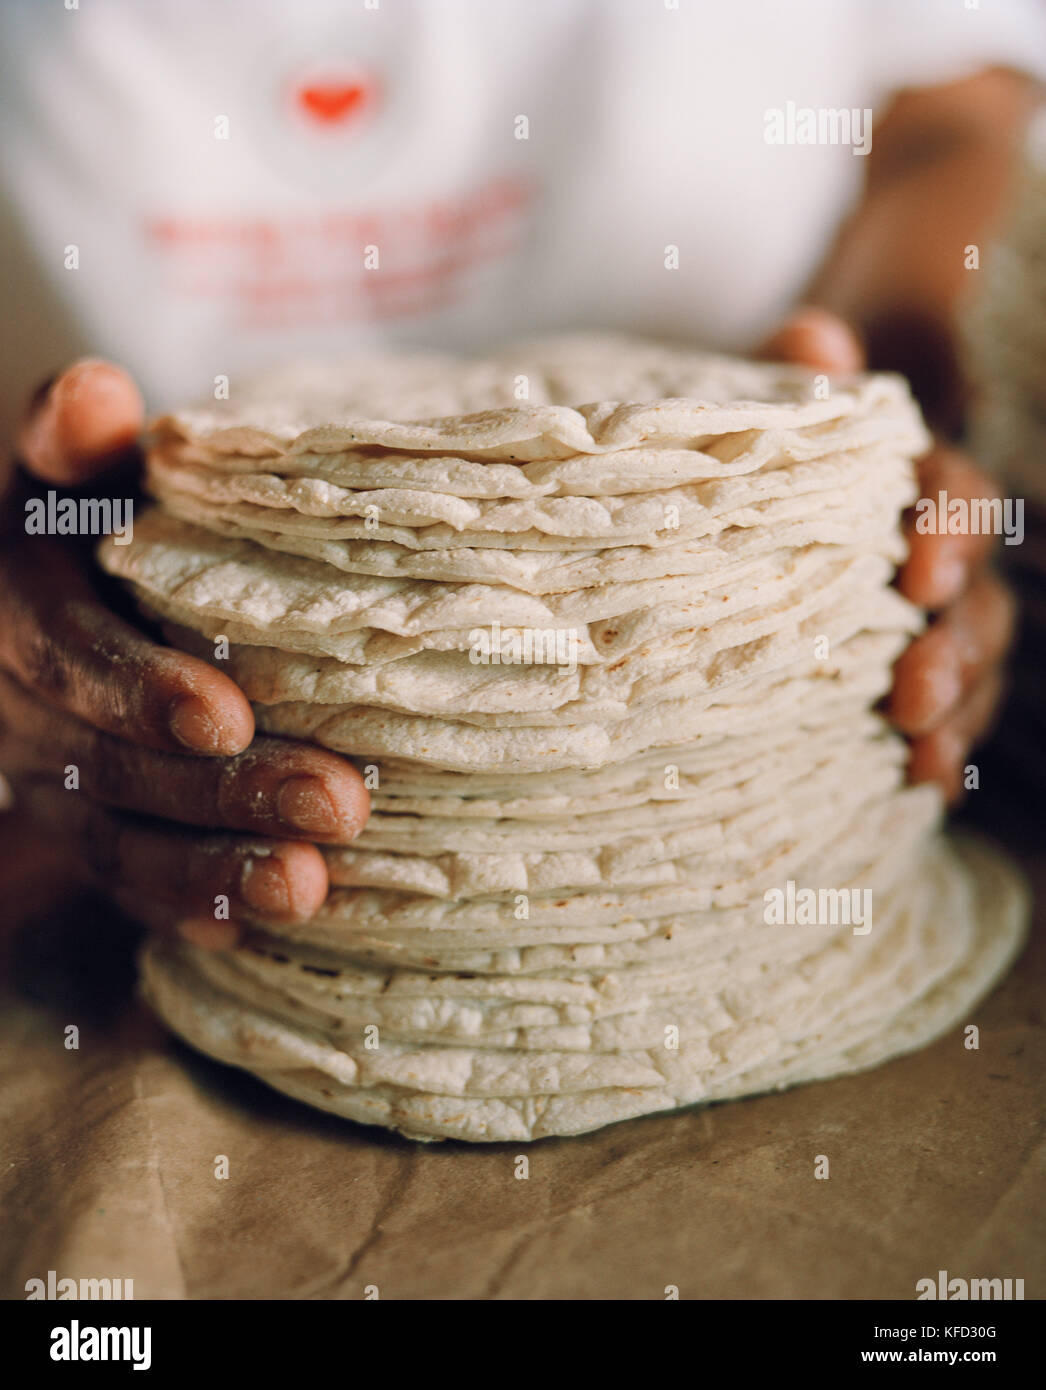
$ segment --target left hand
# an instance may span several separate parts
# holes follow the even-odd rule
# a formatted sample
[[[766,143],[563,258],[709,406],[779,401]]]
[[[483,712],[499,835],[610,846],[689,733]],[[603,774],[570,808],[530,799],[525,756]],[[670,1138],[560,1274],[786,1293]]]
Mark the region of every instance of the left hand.
[[[909,600],[935,614],[930,626],[911,643],[894,666],[894,683],[886,704],[886,715],[911,741],[909,780],[939,782],[950,802],[961,796],[968,750],[990,727],[1003,690],[1003,665],[1015,631],[1015,605],[1011,593],[989,567],[993,536],[916,533],[910,521],[907,527],[909,555],[898,576],[898,588]],[[859,341],[845,322],[824,310],[809,308],[795,312],[767,342],[759,356],[801,364],[829,372],[846,373],[862,369],[865,360]],[[997,497],[1000,492],[991,478],[979,469],[967,455],[940,442],[917,463],[920,495],[935,497],[942,490],[951,498]]]

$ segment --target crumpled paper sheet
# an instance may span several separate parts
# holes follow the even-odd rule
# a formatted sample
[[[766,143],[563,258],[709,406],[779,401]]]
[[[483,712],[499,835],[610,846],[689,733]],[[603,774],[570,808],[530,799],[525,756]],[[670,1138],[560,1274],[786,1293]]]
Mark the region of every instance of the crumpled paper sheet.
[[[5,817],[0,828],[5,875],[4,980],[0,1022],[0,1297],[21,1298],[31,1277],[133,1278],[135,1299],[360,1299],[369,1286],[385,1299],[663,1299],[672,1285],[682,1298],[914,1298],[917,1280],[947,1269],[952,1276],[1025,1278],[1026,1299],[1046,1297],[1046,1149],[1042,1132],[1046,934],[1044,920],[1014,973],[971,1019],[981,1027],[980,1051],[965,1051],[960,1029],[927,1050],[864,1075],[704,1109],[628,1122],[588,1136],[529,1145],[421,1145],[314,1112],[172,1041],[130,995],[129,936],[67,891],[47,915],[58,871]],[[1046,903],[1046,857],[1033,851],[1024,860]],[[62,1045],[69,1024],[80,1028],[79,1050]],[[828,1155],[830,1178],[814,1178],[816,1156]],[[214,1176],[219,1155],[228,1158],[228,1179]],[[516,1177],[519,1155],[528,1159],[529,1177]]]

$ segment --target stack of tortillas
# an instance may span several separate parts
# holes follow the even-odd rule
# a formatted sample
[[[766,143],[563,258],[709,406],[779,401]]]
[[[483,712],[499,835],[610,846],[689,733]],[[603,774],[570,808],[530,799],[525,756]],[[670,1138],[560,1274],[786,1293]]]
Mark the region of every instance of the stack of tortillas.
[[[873,710],[921,616],[889,586],[903,549],[898,517],[916,495],[911,461],[928,440],[903,381],[882,375],[845,381],[616,339],[565,339],[474,362],[398,359],[278,373],[224,404],[158,421],[148,478],[160,505],[137,520],[131,545],[103,544],[102,558],[177,641],[206,656],[228,638],[227,670],[254,702],[260,730],[313,740],[356,758],[372,785],[372,820],[351,847],[325,850],[334,889],[316,918],[221,954],[157,943],[144,952],[144,990],[158,1012],[194,1045],[322,1108],[419,1137],[513,1141],[580,1132],[632,1116],[860,1069],[921,1044],[960,1021],[1013,957],[1021,932],[1024,899],[1012,872],[991,853],[971,847],[961,861],[937,834],[937,792],[903,785],[904,747]]]

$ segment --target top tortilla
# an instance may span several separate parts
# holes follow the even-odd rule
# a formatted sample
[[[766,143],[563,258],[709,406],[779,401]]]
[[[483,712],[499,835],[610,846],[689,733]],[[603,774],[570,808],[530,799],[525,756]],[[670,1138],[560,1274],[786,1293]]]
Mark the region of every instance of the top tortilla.
[[[754,363],[620,337],[566,337],[527,345],[478,361],[464,362],[446,357],[360,356],[339,362],[303,363],[262,374],[234,387],[229,400],[165,415],[153,425],[158,439],[186,441],[218,455],[275,458],[311,453],[335,454],[371,446],[420,453],[466,454],[472,458],[520,462],[603,454],[655,443],[664,446],[748,430],[795,430],[857,415],[882,414],[899,418],[899,451],[916,452],[928,442],[903,378],[880,373],[833,381],[824,400],[824,379],[800,367]]]

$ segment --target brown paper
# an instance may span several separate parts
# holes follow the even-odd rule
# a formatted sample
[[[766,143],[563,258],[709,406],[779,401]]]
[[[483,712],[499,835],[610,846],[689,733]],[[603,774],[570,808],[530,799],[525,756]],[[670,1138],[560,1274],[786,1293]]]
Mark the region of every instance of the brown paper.
[[[970,1020],[980,1027],[980,1050],[966,1050],[960,1028],[927,1050],[857,1077],[626,1123],[583,1137],[521,1145],[417,1144],[308,1110],[247,1076],[200,1057],[171,1039],[132,998],[127,930],[113,935],[110,918],[60,890],[55,907],[56,870],[6,816],[0,826],[6,889],[3,1015],[0,1024],[0,1196],[4,1213],[0,1294],[24,1299],[27,1279],[132,1278],[134,1298],[360,1299],[371,1285],[383,1299],[663,1299],[672,1285],[682,1298],[915,1298],[917,1279],[938,1276],[1024,1278],[1026,1299],[1046,1297],[1043,1199],[1046,1149],[1041,1136],[1046,938],[1040,929],[1014,972]],[[1046,889],[1044,860],[1025,853],[1028,871]],[[67,1025],[79,1027],[79,1049],[64,1047]],[[815,1178],[817,1156],[828,1156],[829,1178]],[[230,1175],[215,1177],[223,1155]]]

